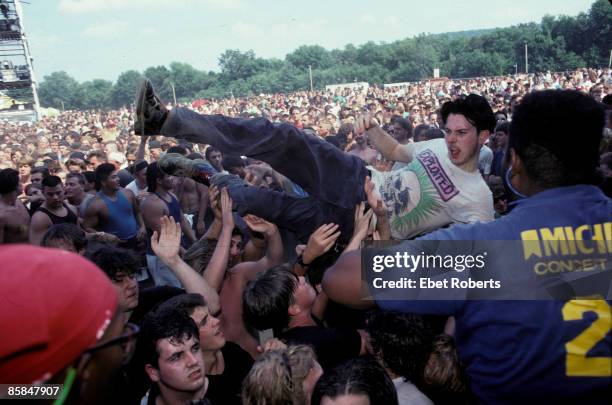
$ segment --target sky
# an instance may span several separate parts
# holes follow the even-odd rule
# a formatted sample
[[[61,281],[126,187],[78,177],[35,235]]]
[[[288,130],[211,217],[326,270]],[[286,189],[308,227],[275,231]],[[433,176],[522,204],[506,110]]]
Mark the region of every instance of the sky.
[[[228,49],[253,50],[257,56],[281,58],[302,45],[320,45],[328,49],[344,48],[346,44],[360,45],[368,41],[390,42],[424,33],[438,33],[511,26],[519,23],[539,22],[544,15],[576,15],[589,9],[594,0],[377,0],[300,0],[24,0],[30,4],[22,3],[25,30],[34,62],[35,74],[38,80],[55,71],[64,71],[79,81],[95,79],[115,80],[121,72],[132,69],[142,72],[149,66],[169,65],[173,61],[189,63],[197,69],[218,71],[218,56]]]

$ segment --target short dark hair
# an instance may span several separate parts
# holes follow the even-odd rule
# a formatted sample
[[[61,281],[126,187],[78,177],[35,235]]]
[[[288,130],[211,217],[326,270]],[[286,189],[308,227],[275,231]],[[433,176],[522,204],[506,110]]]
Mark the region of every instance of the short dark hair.
[[[48,176],[44,178],[43,179],[41,183],[42,187],[43,192],[45,188],[46,187],[54,187],[62,184],[61,178],[57,176]]]
[[[351,134],[354,130],[354,126],[350,123],[345,123],[340,126],[340,127],[337,132],[337,135],[340,140],[342,138],[347,139],[349,134]]]
[[[498,123],[495,128],[495,132],[503,132],[507,134],[509,133],[510,127],[510,122],[506,121]]]
[[[193,160],[202,159],[202,155],[200,153],[194,152],[189,154],[186,157],[191,160]]]
[[[52,242],[56,241],[71,244],[77,252],[87,248],[87,241],[85,232],[76,225],[71,223],[62,223],[53,225],[46,231],[42,239],[41,245],[44,247],[53,247],[54,245]]]
[[[426,124],[418,124],[414,129],[413,133],[414,137],[416,137],[420,135],[421,133],[426,134],[429,129],[430,129],[430,125]]]
[[[398,117],[394,117],[391,121],[392,124],[396,124],[403,128],[407,133],[407,138],[411,138],[413,135],[413,126],[410,121],[404,118],[397,116]]]
[[[19,184],[19,171],[9,168],[7,168],[0,170],[0,195],[5,195],[17,191]]]
[[[96,173],[93,171],[86,171],[82,173],[87,183],[91,183],[96,181]]]
[[[87,160],[90,161],[88,160],[92,157],[100,158],[98,159],[102,160],[106,161],[107,157],[105,153],[103,151],[97,150],[93,150],[87,154]]]
[[[187,155],[187,150],[185,147],[178,145],[177,146],[173,146],[167,149],[166,152],[169,153],[177,153],[184,156]]]
[[[36,166],[32,168],[30,173],[31,175],[35,174],[40,173],[43,175],[43,178],[49,176],[50,174],[49,170],[47,167],[43,166]]]
[[[485,130],[493,132],[496,122],[491,106],[485,98],[479,95],[471,94],[470,95],[461,97],[453,101],[449,101],[443,104],[441,110],[442,121],[443,121],[445,125],[450,114],[459,114],[464,116],[471,124],[475,126],[478,132]]]
[[[207,303],[202,295],[194,293],[188,293],[184,294],[177,295],[171,298],[160,304],[160,308],[167,307],[176,309],[181,311],[185,313],[186,315],[191,316],[197,307],[206,307]]]
[[[382,367],[376,361],[369,358],[354,358],[334,368],[332,371],[324,373],[315,386],[312,398],[312,404],[317,405],[321,403],[322,398],[326,396],[333,399],[339,396],[352,394],[357,395],[367,395],[370,404],[398,405],[398,400],[397,393],[394,385],[390,378]]]
[[[372,346],[375,354],[379,355],[385,366],[395,374],[403,377],[416,384],[422,381],[423,373],[432,348],[434,334],[428,325],[421,316],[390,311],[375,310],[369,313],[366,329],[372,339]]]
[[[73,178],[76,178],[80,185],[81,184],[83,186],[86,184],[86,180],[84,175],[81,173],[71,172],[66,175],[66,180]]]
[[[95,171],[95,186],[96,190],[100,190],[102,186],[102,182],[107,180],[108,178],[116,169],[114,165],[109,163],[103,163],[98,166]]]
[[[216,148],[212,146],[210,146],[206,149],[205,154],[206,161],[207,160],[209,160],[210,155],[215,152],[220,152],[219,149]]]
[[[599,151],[605,119],[603,110],[594,99],[578,91],[568,90],[547,90],[533,92],[526,96],[516,108],[510,127],[508,150],[513,149],[521,159],[530,178],[542,189],[582,184],[594,184],[598,183],[597,169],[599,162]]]
[[[168,339],[175,342],[182,342],[189,339],[194,338],[199,342],[199,330],[193,319],[182,311],[171,307],[164,306],[160,306],[147,314],[143,320],[140,334],[138,340],[138,348],[144,362],[144,364],[149,364],[157,368],[159,367],[159,353],[157,350],[157,341],[164,339]]]
[[[289,323],[289,317],[288,310],[294,301],[294,292],[298,285],[298,278],[287,264],[283,264],[271,268],[257,275],[255,279],[248,283],[243,293],[243,318],[246,325],[259,330],[274,329],[279,332],[286,328]]]
[[[124,273],[127,275],[131,275],[137,273],[140,265],[140,260],[132,251],[117,247],[104,244],[97,249],[87,255],[88,259],[94,263],[113,281],[117,281],[117,275],[120,273]]]

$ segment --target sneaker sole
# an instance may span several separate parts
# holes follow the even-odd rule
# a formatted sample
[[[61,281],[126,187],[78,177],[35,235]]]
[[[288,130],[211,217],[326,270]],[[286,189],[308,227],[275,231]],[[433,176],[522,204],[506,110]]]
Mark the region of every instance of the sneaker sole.
[[[141,83],[137,94],[136,101],[136,114],[138,121],[140,124],[140,136],[146,136],[144,126],[145,119],[144,114],[146,99],[146,92],[147,84],[149,80],[145,78]]]

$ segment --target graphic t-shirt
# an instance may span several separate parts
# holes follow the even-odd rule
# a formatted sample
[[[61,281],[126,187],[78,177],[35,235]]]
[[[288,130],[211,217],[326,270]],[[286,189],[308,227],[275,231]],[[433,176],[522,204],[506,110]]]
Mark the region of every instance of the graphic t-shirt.
[[[369,167],[376,188],[388,211],[392,237],[396,239],[407,239],[423,233],[429,232],[452,223],[468,223],[494,220],[494,214],[492,194],[478,171],[472,173],[464,171],[452,163],[448,157],[448,151],[444,139],[436,139],[424,142],[414,143],[415,156],[412,162],[399,170],[388,172],[381,172]]]

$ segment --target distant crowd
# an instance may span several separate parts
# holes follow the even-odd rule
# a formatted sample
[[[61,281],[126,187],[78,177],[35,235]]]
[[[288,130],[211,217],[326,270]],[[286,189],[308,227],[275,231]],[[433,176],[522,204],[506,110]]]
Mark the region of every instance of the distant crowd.
[[[360,249],[366,240],[509,240],[567,231],[586,239],[611,240],[612,232],[612,69],[589,69],[466,79],[437,78],[388,87],[356,87],[211,100],[200,99],[173,107],[158,98],[151,83],[143,81],[134,105],[110,111],[66,111],[29,123],[0,122],[0,383],[64,384],[66,395],[55,403],[180,404],[415,404],[526,403],[535,402],[599,404],[610,398],[610,302],[603,299],[552,301],[366,301],[362,299]]]

